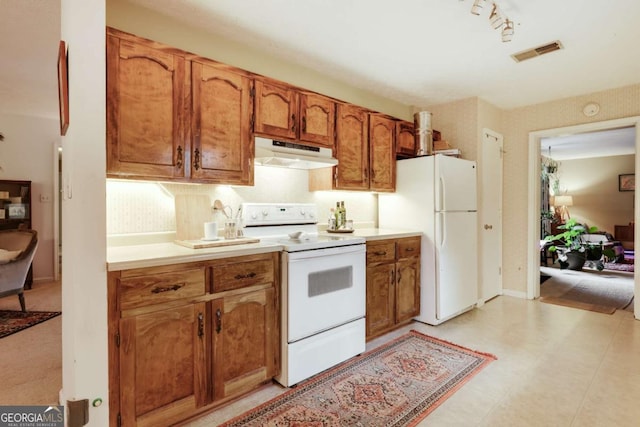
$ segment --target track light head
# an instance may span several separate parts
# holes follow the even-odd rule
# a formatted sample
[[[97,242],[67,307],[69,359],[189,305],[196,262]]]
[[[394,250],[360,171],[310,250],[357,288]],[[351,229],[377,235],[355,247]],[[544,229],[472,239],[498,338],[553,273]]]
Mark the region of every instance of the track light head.
[[[506,19],[502,31],[502,41],[505,42],[510,42],[512,39],[514,32],[513,23],[510,19]]]
[[[500,28],[503,24],[503,20],[504,21],[502,16],[499,12],[495,3],[493,3],[493,7],[490,15],[489,18],[490,23],[493,28],[496,29]]]
[[[471,13],[475,15],[480,15],[484,6],[486,2],[486,0],[475,0],[471,10]]]

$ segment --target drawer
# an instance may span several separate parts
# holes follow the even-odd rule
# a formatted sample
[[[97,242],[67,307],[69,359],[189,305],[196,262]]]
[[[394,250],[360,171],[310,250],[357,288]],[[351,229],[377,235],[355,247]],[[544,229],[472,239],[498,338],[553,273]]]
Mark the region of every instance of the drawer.
[[[398,258],[405,258],[412,257],[420,255],[421,245],[421,237],[416,237],[414,238],[409,238],[399,239],[397,242]]]
[[[168,272],[162,272],[146,275],[121,279],[120,284],[120,293],[121,309],[125,310],[154,304],[158,304],[181,299],[201,296],[205,294],[205,268],[201,268],[180,270]]]
[[[383,242],[367,242],[366,256],[367,260],[367,264],[380,262],[395,261],[395,241],[385,241]]]
[[[235,261],[213,265],[213,293],[218,292],[236,289],[256,285],[274,283],[275,275],[274,261],[272,256],[263,256],[259,257],[243,257]]]

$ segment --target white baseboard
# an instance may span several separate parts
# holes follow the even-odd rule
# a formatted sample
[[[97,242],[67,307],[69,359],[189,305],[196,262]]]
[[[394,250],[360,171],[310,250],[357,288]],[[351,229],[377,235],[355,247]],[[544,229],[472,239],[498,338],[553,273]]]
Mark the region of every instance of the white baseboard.
[[[516,291],[507,289],[503,289],[502,294],[506,296],[509,296],[522,299],[527,299],[527,293],[522,291]]]

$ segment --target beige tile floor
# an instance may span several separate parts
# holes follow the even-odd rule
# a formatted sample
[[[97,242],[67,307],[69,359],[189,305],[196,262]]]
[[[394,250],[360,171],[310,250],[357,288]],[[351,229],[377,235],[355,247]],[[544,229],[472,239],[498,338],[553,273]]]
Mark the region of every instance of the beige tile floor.
[[[613,316],[503,296],[494,299],[483,306],[436,327],[415,322],[392,333],[368,343],[367,348],[372,348],[412,329],[480,351],[495,354],[498,359],[482,371],[421,422],[418,426],[640,426],[640,322],[634,320],[632,312],[618,310]],[[277,385],[269,385],[238,401],[184,425],[191,427],[215,426],[287,390]]]
[[[369,349],[412,329],[477,350],[494,354],[499,358],[473,378],[424,420],[419,426],[640,426],[640,322],[635,320],[631,312],[618,310],[613,316],[503,296],[437,327],[414,323],[369,343]],[[0,353],[3,364],[0,370],[0,404],[46,404],[55,402],[61,385],[60,317],[0,340]],[[215,426],[283,392],[284,388],[277,385],[268,385],[248,396],[185,425],[192,427]],[[27,293],[27,306],[32,309],[55,309],[59,304],[59,283],[38,285]],[[19,309],[17,297],[0,298],[0,308]]]

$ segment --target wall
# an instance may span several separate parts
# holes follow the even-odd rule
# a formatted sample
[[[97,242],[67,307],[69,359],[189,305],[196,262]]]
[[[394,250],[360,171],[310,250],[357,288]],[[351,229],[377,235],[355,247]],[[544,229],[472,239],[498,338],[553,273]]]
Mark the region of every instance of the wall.
[[[62,139],[64,157],[62,174],[64,195],[62,202],[62,238],[63,244],[62,309],[63,389],[61,393],[62,401],[87,398],[90,402],[99,397],[104,403],[98,407],[89,406],[89,426],[109,426],[108,355],[106,273],[106,240],[105,231],[106,217],[105,194],[106,159],[106,128],[105,24],[105,6],[103,0],[61,0],[61,37],[69,45],[69,105],[70,119],[67,134]]]
[[[528,245],[527,241],[528,193],[528,140],[530,132],[640,115],[640,84],[634,85],[549,102],[506,111],[504,115],[505,133],[504,177],[503,230],[504,235],[503,278],[504,287],[511,290],[526,293],[527,277]],[[585,117],[582,112],[583,106],[590,102],[597,102],[600,106],[600,113],[593,117]]]
[[[40,203],[40,195],[47,195],[52,202],[54,196],[53,179],[54,152],[60,139],[59,132],[59,121],[55,119],[20,115],[0,114],[0,128],[6,139],[0,143],[0,180],[23,180],[32,181],[32,228],[38,231],[39,239],[39,245],[33,263],[34,280],[53,280],[53,241],[54,237],[53,218],[53,202]]]
[[[204,185],[160,183],[108,180],[107,185],[107,234],[111,237],[110,242],[125,241],[119,238],[115,240],[114,235],[142,233],[173,232],[176,226],[173,196],[177,194],[208,194],[212,202],[218,198],[236,212],[240,203],[247,202],[263,203],[267,202],[286,203],[295,202],[316,204],[318,208],[319,222],[324,225],[330,208],[335,206],[335,201],[344,201],[349,219],[353,219],[356,227],[373,226],[377,218],[377,195],[367,192],[326,191],[308,192],[308,171],[273,167],[255,166],[254,187],[219,185]],[[223,217],[220,213],[214,218],[219,224],[219,230],[223,229]]]
[[[438,130],[441,134],[441,139],[448,142],[451,147],[460,149],[462,153],[462,158],[473,160],[478,160],[478,144],[481,139],[478,129],[479,125],[479,117],[478,98],[469,98],[449,103],[426,107],[421,110],[429,111],[433,114],[432,121],[433,129]]]
[[[600,230],[614,234],[614,225],[627,225],[634,220],[634,192],[618,192],[618,174],[634,173],[635,161],[635,155],[626,155],[584,159],[564,160],[560,163],[558,170],[561,190],[573,197],[573,206],[569,207],[571,217],[590,226],[596,226]]]
[[[412,112],[410,107],[374,94],[352,87],[321,74],[314,70],[289,63],[267,55],[262,52],[189,26],[155,12],[121,0],[107,0],[107,25],[117,29],[156,41],[236,67],[272,78],[348,102],[406,120],[412,120]]]

